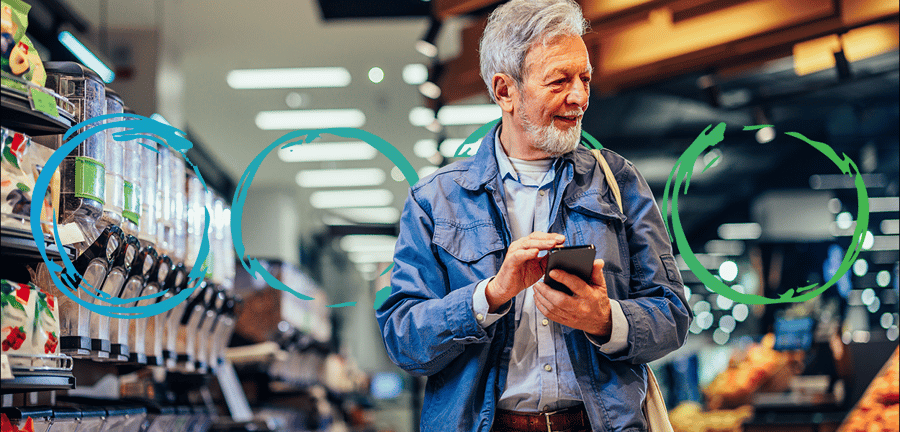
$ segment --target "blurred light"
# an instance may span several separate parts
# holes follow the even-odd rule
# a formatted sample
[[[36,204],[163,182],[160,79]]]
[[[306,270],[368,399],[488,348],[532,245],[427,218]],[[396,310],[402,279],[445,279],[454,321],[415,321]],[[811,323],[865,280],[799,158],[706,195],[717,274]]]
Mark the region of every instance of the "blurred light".
[[[898,339],[898,334],[900,334],[900,331],[898,331],[898,327],[897,325],[893,325],[886,331],[886,336],[890,341],[894,341]]]
[[[852,29],[841,35],[841,40],[843,44],[843,50],[848,61],[853,62],[872,57],[898,48],[898,23],[881,23],[858,28]]]
[[[393,195],[389,190],[383,189],[375,189],[371,190],[351,190],[329,191],[317,191],[312,193],[310,197],[310,202],[313,207],[319,209],[353,207],[381,207],[389,205],[393,202]]]
[[[379,83],[383,81],[384,77],[384,71],[379,67],[372,67],[368,72],[368,77],[372,83]]]
[[[711,310],[711,306],[708,302],[704,301],[697,301],[693,307],[694,313],[708,312]]]
[[[419,92],[423,95],[431,99],[438,99],[442,93],[440,87],[436,84],[430,81],[427,81],[419,85]]]
[[[720,295],[718,295],[716,300],[716,304],[719,308],[723,310],[727,310],[731,308],[734,304],[734,301],[724,296]]]
[[[809,177],[809,183],[811,188],[817,190],[844,189],[856,189],[855,178],[848,175],[840,174],[814,174]],[[886,185],[886,180],[884,174],[862,174],[862,179],[867,189],[881,188]],[[870,212],[874,211],[870,206]]]
[[[705,330],[710,328],[712,326],[714,319],[713,315],[709,312],[705,311],[697,314],[696,319],[700,327]]]
[[[896,212],[900,211],[900,197],[869,197],[870,212]]]
[[[722,151],[714,147],[703,155],[703,163],[704,167],[712,168],[720,164],[722,159]]]
[[[722,329],[720,328],[714,331],[713,336],[713,340],[716,344],[721,345],[725,345],[730,338],[730,334]]]
[[[427,57],[433,58],[437,56],[438,52],[435,42],[440,31],[442,23],[434,17],[432,16],[430,20],[428,29],[425,34],[420,40],[416,42],[415,47],[416,51]]]
[[[424,64],[420,64],[409,64],[405,66],[402,71],[402,78],[404,82],[410,85],[418,85],[424,83],[428,78],[428,68]]]
[[[722,239],[729,240],[747,240],[758,239],[761,235],[761,226],[757,223],[732,223],[730,224],[723,224],[718,227],[718,234]]]
[[[379,151],[367,143],[359,141],[355,142],[310,143],[292,145],[278,149],[278,158],[284,162],[303,162],[326,161],[357,160],[370,160],[375,158]]]
[[[870,304],[867,305],[867,309],[868,309],[870,313],[875,313],[880,309],[881,303],[879,298],[875,297]]]
[[[755,137],[758,143],[763,144],[771,142],[776,137],[776,130],[772,127],[764,127],[756,131]]]
[[[395,166],[394,166],[391,171],[391,177],[394,181],[399,182],[405,181],[405,177],[399,167]]]
[[[434,111],[428,108],[422,107],[416,107],[411,109],[409,115],[409,119],[410,123],[414,126],[427,126],[435,120]]]
[[[460,149],[461,145],[466,140],[462,139],[445,139],[440,146],[440,154],[447,158],[454,157],[462,149],[462,155],[468,154],[469,155],[475,155],[482,142],[482,138],[473,143],[468,144],[466,148]]]
[[[730,315],[725,315],[720,318],[719,323],[719,327],[727,333],[731,333],[736,327],[736,321],[734,317]]]
[[[414,154],[421,158],[428,158],[434,155],[438,151],[437,146],[436,140],[432,139],[425,139],[417,141],[414,145]]]
[[[837,198],[833,198],[829,200],[828,204],[828,208],[830,212],[834,214],[838,214],[841,210],[843,206],[842,202]]]
[[[900,249],[900,238],[896,235],[888,235],[884,236],[871,236],[871,245],[869,246],[868,250],[877,251],[897,250]],[[864,241],[863,247],[866,248],[866,244]],[[866,241],[870,240],[867,236]]]
[[[359,109],[327,109],[325,110],[294,110],[272,111],[260,111],[254,120],[258,128],[264,130],[311,129],[336,128],[343,127],[354,128],[364,126],[367,116]]]
[[[747,305],[743,304],[738,304],[734,306],[732,313],[735,320],[739,322],[745,321],[749,316],[749,309]]]
[[[705,249],[708,254],[726,256],[738,256],[742,255],[745,249],[744,241],[734,240],[721,240],[715,239],[708,241],[705,245]]]
[[[866,305],[870,305],[876,298],[875,291],[871,288],[866,288],[866,289],[862,291],[861,298],[862,303]]]
[[[699,325],[696,319],[691,323],[691,324],[689,329],[691,333],[696,334],[701,334],[703,330]]]
[[[68,31],[64,31],[58,34],[58,39],[62,45],[68,49],[81,63],[98,74],[105,83],[110,84],[115,78],[115,74],[112,69],[105,64],[99,57],[92,52],[80,41]]]
[[[737,292],[744,294],[746,293],[745,287],[743,285],[739,284],[734,284],[736,285],[731,286],[731,290],[732,289]]]
[[[347,87],[351,81],[351,76],[348,70],[342,67],[315,67],[312,68],[249,69],[233,70],[227,73],[226,81],[231,88],[238,89],[264,89],[287,88],[328,88]]]
[[[394,251],[397,239],[395,236],[381,235],[345,235],[340,240],[340,248],[349,253],[358,252],[373,252]]]
[[[350,208],[335,208],[328,211],[350,220],[359,223],[386,224],[393,224],[399,222],[400,211],[393,207],[352,207]]]
[[[403,382],[401,376],[395,372],[377,372],[372,378],[370,389],[371,394],[374,399],[393,399],[399,397],[402,392],[403,386]]]
[[[880,225],[881,233],[887,235],[893,235],[900,234],[900,220],[896,219],[887,219],[882,221]]]
[[[865,343],[869,342],[870,338],[870,331],[865,331],[860,330],[852,332],[852,341],[856,343]]]
[[[853,265],[853,270],[855,275],[860,276],[864,276],[868,271],[868,262],[864,259],[858,259]]]
[[[437,118],[434,118],[429,124],[425,126],[426,130],[436,134],[441,133],[443,129],[443,125],[439,122]]]
[[[351,169],[337,169],[303,170],[298,172],[296,176],[296,182],[299,186],[308,188],[349,187],[354,186],[374,186],[381,185],[385,180],[386,176],[384,170],[377,168],[355,168]]]
[[[862,290],[858,290],[854,289],[849,292],[847,297],[847,301],[849,306],[859,306],[863,305],[862,296]]]
[[[425,166],[419,170],[418,173],[420,179],[422,179],[432,174],[440,168],[436,166]]]
[[[866,250],[872,249],[874,245],[875,241],[874,235],[870,232],[872,231],[867,231],[864,238],[862,245],[863,249]]]
[[[881,326],[885,329],[889,329],[894,323],[894,318],[893,314],[889,312],[886,312],[881,315],[880,322]]]
[[[690,299],[692,295],[692,291],[690,287],[685,285],[684,288],[685,297],[686,299]]]
[[[735,262],[729,260],[722,263],[719,268],[719,275],[726,281],[731,282],[737,277],[738,273],[738,267]]]
[[[876,277],[876,282],[879,287],[886,287],[890,284],[890,280],[891,276],[889,271],[885,270],[881,270],[883,271],[879,271]]]
[[[850,228],[853,221],[852,216],[849,212],[842,212],[837,215],[836,220],[837,227],[841,229],[845,230]]]
[[[836,62],[833,54],[842,50],[840,38],[834,34],[794,44],[793,49],[794,70],[798,76],[802,76],[810,74],[835,67]]]
[[[290,108],[295,109],[301,108],[303,105],[304,99],[302,95],[296,92],[289,92],[286,96],[285,101],[286,105]]]

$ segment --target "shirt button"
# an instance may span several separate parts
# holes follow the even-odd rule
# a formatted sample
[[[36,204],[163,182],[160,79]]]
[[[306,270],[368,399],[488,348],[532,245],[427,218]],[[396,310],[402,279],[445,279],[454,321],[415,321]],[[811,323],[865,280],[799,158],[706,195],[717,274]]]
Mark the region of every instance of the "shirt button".
[[[552,366],[548,364],[545,364],[544,367],[545,371],[549,372],[552,371]]]
[[[476,315],[476,317],[478,321],[482,321],[484,318],[483,314],[480,314],[480,313]]]
[[[549,411],[549,405],[545,405],[542,409],[542,411]]]
[[[547,326],[549,324],[549,320],[545,318],[545,319],[542,320],[542,324],[543,326]]]
[[[542,190],[540,192],[539,190],[539,194],[542,196],[545,196],[546,192],[547,191]]]

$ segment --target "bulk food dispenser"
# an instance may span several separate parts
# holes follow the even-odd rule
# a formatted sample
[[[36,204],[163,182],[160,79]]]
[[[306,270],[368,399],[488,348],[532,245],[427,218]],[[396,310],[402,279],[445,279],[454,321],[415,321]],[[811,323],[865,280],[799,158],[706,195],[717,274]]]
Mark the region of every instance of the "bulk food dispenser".
[[[129,274],[140,249],[140,244],[136,237],[127,234],[116,252],[111,264],[111,268],[102,286],[101,295],[110,298],[125,298],[123,290]],[[126,352],[122,352],[121,340],[120,335],[116,334],[117,352],[113,353],[112,347],[113,339],[111,323],[113,318],[105,314],[100,314],[91,312],[91,332],[92,356],[97,360],[128,361],[127,341],[125,347]],[[115,225],[110,225],[109,229],[121,230]],[[93,304],[104,304],[95,298]],[[118,324],[115,329],[118,331]],[[118,322],[117,318],[113,319]]]
[[[155,249],[151,246],[144,246],[139,255],[139,260],[145,264],[141,266],[133,266],[126,287],[128,291],[131,284],[135,284],[137,293],[136,297],[149,296],[158,292],[158,284],[149,282],[152,277],[159,278],[155,275],[159,269],[159,258]],[[128,344],[131,350],[129,357],[131,363],[147,364],[147,357],[145,351],[147,323],[147,318],[137,318],[120,321],[128,324]],[[156,299],[146,298],[137,302],[136,306],[141,307],[154,303]]]
[[[124,152],[123,159],[123,169],[122,173],[123,181],[123,205],[122,212],[123,220],[122,227],[124,232],[131,235],[138,236],[139,233],[138,228],[140,222],[141,210],[141,165],[142,147],[138,139],[132,139],[122,143]],[[134,114],[134,111],[127,107],[122,109],[125,113]]]
[[[138,224],[139,232],[138,236],[143,246],[151,246],[155,248],[157,244],[157,234],[156,214],[158,210],[156,198],[157,190],[157,143],[148,137],[141,137],[140,144],[136,147],[140,154],[140,220]]]
[[[103,205],[103,212],[100,222],[100,228],[112,224],[121,226],[123,221],[124,193],[123,178],[125,150],[122,141],[115,141],[114,134],[123,130],[119,128],[112,128],[104,131],[105,145],[105,166],[106,170],[105,181],[105,201]],[[123,103],[119,95],[110,89],[106,87],[106,114],[123,114]],[[116,122],[122,119],[116,118],[106,122]]]
[[[206,303],[206,308],[202,322],[199,328],[195,352],[196,356],[195,367],[195,371],[202,373],[206,372],[209,366],[208,353],[208,347],[212,338],[212,330],[218,317],[222,312],[226,302],[226,294],[224,288],[220,287],[215,287],[215,291],[210,302]]]
[[[164,323],[164,314],[157,314],[142,319],[146,325],[145,342],[144,351],[147,357],[147,365],[160,366],[165,364],[163,353]],[[173,271],[173,265],[171,259],[165,255],[161,255],[158,260],[157,271],[150,274],[148,281],[141,296],[160,293],[166,289],[165,283],[169,274]],[[147,304],[152,304],[163,301],[165,299],[164,295],[158,295]]]
[[[141,250],[139,241],[133,235],[126,235],[126,243],[138,246],[130,260],[126,254],[121,257],[125,261],[128,271],[122,288],[119,297],[123,299],[130,299],[138,297],[143,288],[149,272],[152,268],[156,257],[155,252],[149,253],[152,248]],[[130,351],[133,347],[129,342],[129,335],[130,319],[122,318],[110,318],[110,339],[111,345],[110,358],[125,361],[130,361]],[[133,307],[135,303],[126,303],[124,307]],[[143,361],[147,361],[144,356]]]

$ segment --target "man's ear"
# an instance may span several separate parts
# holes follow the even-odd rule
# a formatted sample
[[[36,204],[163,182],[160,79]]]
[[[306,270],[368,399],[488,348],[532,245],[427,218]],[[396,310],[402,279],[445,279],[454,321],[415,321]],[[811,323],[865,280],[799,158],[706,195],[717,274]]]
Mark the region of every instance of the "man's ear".
[[[513,78],[508,75],[502,73],[498,73],[493,76],[492,81],[493,92],[498,104],[504,112],[512,113],[518,100],[518,89]]]

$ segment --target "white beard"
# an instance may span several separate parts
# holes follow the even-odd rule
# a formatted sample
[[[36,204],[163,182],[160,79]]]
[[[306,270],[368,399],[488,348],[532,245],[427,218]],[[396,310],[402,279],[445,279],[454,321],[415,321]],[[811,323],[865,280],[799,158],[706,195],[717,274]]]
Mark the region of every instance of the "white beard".
[[[570,152],[576,149],[580,141],[581,135],[581,114],[580,109],[577,114],[579,118],[575,126],[570,128],[566,131],[561,130],[551,123],[546,126],[540,126],[533,123],[523,111],[522,114],[522,121],[526,135],[536,148],[547,153],[551,157],[557,157]]]

